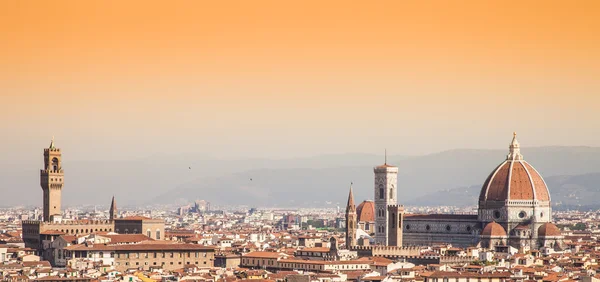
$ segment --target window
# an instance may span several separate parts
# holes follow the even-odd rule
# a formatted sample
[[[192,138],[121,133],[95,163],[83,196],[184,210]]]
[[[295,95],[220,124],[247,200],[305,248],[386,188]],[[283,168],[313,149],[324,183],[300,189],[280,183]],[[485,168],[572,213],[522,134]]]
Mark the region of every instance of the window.
[[[160,240],[160,230],[156,230],[156,238],[154,239]]]
[[[379,191],[380,199],[384,199],[385,197],[383,184],[380,184],[379,187]]]
[[[151,238],[151,232],[149,229],[147,232],[147,237]]]
[[[52,159],[52,168],[55,172],[56,171],[58,170],[59,164],[58,159],[56,157]]]
[[[393,188],[390,188],[389,193],[389,198],[392,199],[393,199]]]
[[[499,219],[501,216],[501,215],[500,211],[496,211],[498,210],[494,211],[494,217],[495,219]]]

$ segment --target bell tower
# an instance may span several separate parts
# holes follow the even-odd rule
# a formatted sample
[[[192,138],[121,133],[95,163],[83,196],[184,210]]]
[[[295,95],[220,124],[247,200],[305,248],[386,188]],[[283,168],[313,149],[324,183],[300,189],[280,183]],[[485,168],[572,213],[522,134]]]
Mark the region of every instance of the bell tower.
[[[384,164],[374,168],[374,179],[375,219],[375,243],[379,245],[389,245],[389,240],[390,228],[388,206],[397,204],[397,182],[398,168],[387,163],[387,151],[386,151]]]
[[[40,182],[43,193],[43,220],[46,222],[54,221],[55,216],[61,217],[61,194],[64,183],[64,173],[62,167],[62,157],[60,149],[55,147],[53,138],[49,147],[44,149],[44,167],[40,173]]]
[[[349,249],[354,246],[356,246],[357,220],[356,207],[354,203],[354,200],[352,188],[352,184],[351,183],[346,210],[346,248]]]

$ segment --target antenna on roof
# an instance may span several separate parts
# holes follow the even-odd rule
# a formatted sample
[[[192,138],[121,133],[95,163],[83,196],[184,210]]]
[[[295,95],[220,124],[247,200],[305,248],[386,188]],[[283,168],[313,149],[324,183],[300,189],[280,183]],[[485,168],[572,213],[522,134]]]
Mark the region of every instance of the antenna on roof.
[[[387,165],[387,149],[385,149],[384,158],[384,164]]]

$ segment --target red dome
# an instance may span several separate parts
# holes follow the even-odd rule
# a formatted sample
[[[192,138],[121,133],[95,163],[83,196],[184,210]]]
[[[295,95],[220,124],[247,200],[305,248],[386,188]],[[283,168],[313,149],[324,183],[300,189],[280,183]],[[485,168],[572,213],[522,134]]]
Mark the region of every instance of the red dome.
[[[484,201],[490,200],[494,201],[517,200],[527,200],[550,201],[549,193],[546,185],[543,179],[537,171],[529,164],[525,161],[521,160],[507,160],[492,172],[482,187],[479,200]]]
[[[374,210],[375,210],[374,203],[373,201],[363,201],[357,208],[357,219],[360,223],[361,221],[366,222],[373,222],[375,221]]]
[[[524,161],[520,151],[520,145],[516,138],[516,133],[514,133],[513,139],[509,147],[510,150],[505,161],[496,168],[488,177],[481,190],[479,200],[484,201],[527,200],[550,201],[550,196],[546,185],[543,179],[540,175],[531,165]]]
[[[489,236],[500,237],[507,236],[507,234],[504,228],[499,224],[493,221],[486,225],[480,235],[485,236]]]
[[[555,225],[551,223],[545,223],[539,227],[538,230],[538,235],[539,237],[552,236],[561,236],[562,234],[559,228]]]

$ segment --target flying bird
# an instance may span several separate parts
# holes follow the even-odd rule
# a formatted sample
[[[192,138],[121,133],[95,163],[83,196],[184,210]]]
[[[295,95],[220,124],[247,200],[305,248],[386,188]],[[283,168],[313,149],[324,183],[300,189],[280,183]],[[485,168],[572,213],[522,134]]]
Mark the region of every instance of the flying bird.
[[[188,168],[191,169],[191,167]]]
[[[250,178],[250,182],[251,181],[254,179]]]

